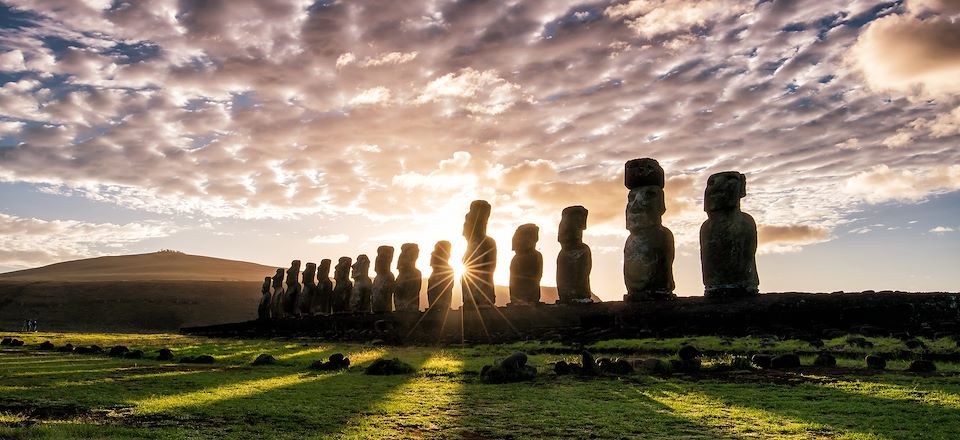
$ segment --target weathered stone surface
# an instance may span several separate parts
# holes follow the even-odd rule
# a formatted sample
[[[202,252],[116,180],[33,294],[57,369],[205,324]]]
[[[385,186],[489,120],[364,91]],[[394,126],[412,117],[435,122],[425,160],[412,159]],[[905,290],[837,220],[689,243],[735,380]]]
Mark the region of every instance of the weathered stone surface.
[[[837,362],[835,356],[827,353],[819,353],[814,360],[813,365],[817,367],[835,367]]]
[[[334,271],[334,278],[336,283],[331,296],[331,313],[341,313],[351,311],[351,303],[353,284],[350,275],[353,260],[349,257],[340,257]]]
[[[785,353],[773,357],[770,363],[770,367],[776,369],[780,369],[797,368],[801,366],[801,364],[799,356],[793,353]]]
[[[333,292],[333,284],[330,279],[331,259],[322,259],[317,270],[317,287],[315,299],[312,305],[312,314],[327,314],[331,313],[331,307]]]
[[[365,370],[365,374],[370,375],[388,375],[409,374],[415,371],[411,365],[401,361],[397,358],[389,359],[381,358],[372,362]]]
[[[299,282],[301,260],[293,260],[290,267],[286,272],[286,287],[282,302],[284,315],[287,316],[300,316],[298,305],[299,299],[301,293],[301,286]]]
[[[277,363],[276,359],[271,355],[267,353],[261,353],[252,361],[252,365],[254,366],[273,365]]]
[[[198,355],[196,356],[186,356],[180,359],[179,363],[209,364],[215,363],[215,358],[210,355]]]
[[[394,296],[397,284],[396,279],[391,269],[395,249],[391,246],[380,246],[377,250],[377,256],[375,262],[375,269],[376,275],[373,281],[373,285],[371,297],[371,305],[373,313],[384,313],[393,311],[394,301]]]
[[[143,351],[141,350],[132,350],[132,351],[125,353],[124,352],[123,358],[128,359],[142,359],[143,357]]]
[[[558,240],[561,246],[557,261],[557,289],[560,303],[592,303],[592,292],[590,286],[590,273],[592,269],[592,257],[590,249],[582,240],[583,231],[587,226],[587,209],[582,206],[572,206],[564,209],[559,227]]]
[[[48,341],[44,341],[44,342],[38,345],[38,349],[43,350],[52,350],[56,347],[55,346],[52,342]]]
[[[272,278],[268,276],[264,278],[261,291],[262,295],[258,307],[258,319],[265,320],[269,319],[271,316],[271,294],[270,287],[271,289]]]
[[[542,254],[535,249],[537,243],[539,239],[539,228],[534,224],[525,224],[518,227],[513,237],[512,244],[515,255],[511,261],[509,290],[510,294],[510,305],[531,305],[540,303],[540,284],[543,272],[543,261]]]
[[[302,287],[301,294],[299,295],[297,308],[300,315],[308,315],[312,313],[313,304],[316,300],[317,292],[317,287],[315,279],[316,275],[316,263],[308,262],[305,266],[302,275]]]
[[[681,360],[688,361],[700,357],[701,353],[698,349],[691,345],[682,345],[678,350],[677,355]]]
[[[754,354],[751,358],[751,362],[755,365],[760,368],[770,368],[772,362],[773,356],[769,354],[757,353],[759,354]]]
[[[910,363],[907,370],[911,372],[932,372],[936,371],[936,365],[932,361],[920,359],[921,360],[915,360]]]
[[[161,348],[158,352],[156,358],[158,360],[172,360],[174,357],[172,350],[168,348]]]
[[[886,368],[886,359],[881,356],[872,354],[865,356],[865,362],[866,366],[870,369],[883,370]]]
[[[450,309],[452,300],[452,294],[454,282],[454,271],[449,262],[452,244],[448,241],[438,241],[435,245],[434,251],[431,254],[430,264],[432,268],[432,272],[428,279],[427,295],[428,299],[428,310],[435,311],[445,311]]]
[[[373,287],[373,283],[368,274],[370,263],[369,258],[364,254],[360,254],[352,267],[353,285],[350,300],[350,310],[356,313],[371,313],[371,299]]]
[[[282,304],[285,293],[283,288],[284,274],[284,270],[281,268],[277,268],[275,274],[272,279],[272,284],[273,292],[271,300],[271,318],[278,319],[284,317],[283,305]]]
[[[349,368],[350,364],[350,359],[346,357],[341,353],[334,353],[328,357],[326,362],[319,360],[312,363],[308,368],[321,371],[336,371]]]
[[[627,228],[630,232],[624,247],[624,277],[627,293],[625,300],[638,301],[676,298],[673,292],[675,286],[672,269],[675,254],[673,233],[662,225],[662,217],[666,210],[663,190],[664,173],[658,162],[653,159],[645,158],[628,161],[626,165],[625,183],[629,190],[625,215]]]
[[[463,259],[463,263],[465,271],[461,283],[464,307],[470,308],[494,306],[496,300],[493,277],[497,260],[497,250],[496,243],[491,237],[487,236],[487,224],[491,211],[491,207],[489,203],[483,200],[476,200],[471,203],[469,212],[466,214],[463,229],[463,235],[466,239],[467,245]]]
[[[700,231],[700,239],[702,274],[705,287],[705,297],[736,297],[751,296],[758,293],[759,279],[756,267],[757,227],[753,218],[740,210],[740,199],[746,195],[746,180],[743,174],[733,171],[712,174],[708,180],[704,197],[704,208],[709,218],[702,224]]]
[[[481,381],[485,383],[497,384],[533,380],[536,376],[536,369],[530,366],[526,365],[528,359],[526,354],[522,352],[517,352],[492,365],[484,366],[481,371]]]
[[[411,243],[406,243],[401,246],[401,250],[397,263],[398,274],[396,282],[396,291],[394,297],[394,301],[397,311],[418,311],[420,306],[420,293],[422,286],[422,272],[416,268],[416,262],[419,257],[419,248],[417,244]]]
[[[112,346],[107,354],[112,357],[122,357],[126,353],[130,351],[128,347],[120,345],[116,346]]]

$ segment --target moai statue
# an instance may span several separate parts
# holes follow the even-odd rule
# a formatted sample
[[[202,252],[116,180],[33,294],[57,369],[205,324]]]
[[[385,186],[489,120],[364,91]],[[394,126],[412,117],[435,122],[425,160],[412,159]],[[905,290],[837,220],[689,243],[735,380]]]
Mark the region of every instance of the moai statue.
[[[757,227],[753,218],[740,210],[740,199],[746,196],[746,179],[743,174],[733,171],[712,174],[708,179],[704,197],[704,208],[709,218],[702,224],[700,231],[700,241],[702,272],[706,297],[740,297],[758,294],[759,281],[755,257],[757,246]]]
[[[316,263],[308,262],[305,266],[302,276],[302,288],[301,293],[298,299],[298,311],[300,315],[310,315],[312,312],[313,304],[316,300],[317,292],[317,286],[315,281],[316,269]]]
[[[286,286],[285,293],[282,304],[283,311],[285,316],[300,316],[298,305],[300,295],[302,290],[299,281],[299,277],[301,260],[293,260],[290,267],[286,272]]]
[[[338,263],[334,269],[334,278],[336,283],[331,295],[330,304],[332,313],[338,313],[349,312],[351,309],[351,304],[353,285],[350,277],[350,273],[352,265],[352,259],[349,257],[340,257]]]
[[[258,320],[266,320],[270,319],[271,313],[271,289],[272,277],[269,276],[264,278],[261,291],[262,293],[258,308]]]
[[[271,315],[273,319],[284,318],[283,301],[285,294],[283,287],[284,275],[284,271],[282,268],[278,268],[272,278],[272,282],[273,294],[271,300]]]
[[[331,305],[333,290],[333,284],[330,279],[331,259],[322,259],[318,267],[317,274],[317,287],[315,299],[312,305],[312,313],[317,314],[327,314],[331,313]]]
[[[491,210],[490,204],[483,200],[476,200],[471,203],[469,212],[466,214],[463,229],[463,235],[467,241],[467,247],[463,258],[464,272],[461,283],[464,307],[478,307],[495,306],[496,297],[493,277],[497,260],[497,250],[495,241],[490,237],[486,235],[487,224]]]
[[[631,232],[624,245],[624,277],[627,293],[624,300],[633,301],[675,299],[673,292],[675,286],[672,269],[675,253],[673,232],[662,225],[662,217],[666,210],[663,190],[665,181],[663,169],[656,160],[649,158],[628,160],[625,166],[624,184],[629,190],[625,214],[626,228]]]
[[[557,289],[560,303],[593,303],[589,277],[592,267],[592,257],[590,249],[582,240],[583,231],[587,225],[588,210],[582,206],[572,206],[564,209],[559,227],[558,240],[561,245],[557,260]]]
[[[370,263],[369,258],[364,254],[360,254],[352,267],[353,285],[350,300],[350,309],[356,313],[371,313],[371,299],[373,287],[373,283],[368,274]]]
[[[540,298],[540,283],[543,272],[543,263],[542,254],[535,249],[537,243],[539,239],[539,228],[534,224],[525,224],[518,227],[513,237],[512,244],[515,255],[511,261],[509,290],[510,294],[510,305],[530,305],[539,304]]]
[[[428,279],[427,295],[428,299],[428,310],[449,310],[452,302],[452,294],[454,282],[454,271],[452,267],[449,263],[452,245],[449,241],[442,240],[437,242],[431,256],[430,264],[432,272]]]
[[[396,291],[394,297],[397,311],[419,311],[420,299],[420,293],[422,286],[422,272],[416,268],[416,262],[419,257],[419,248],[417,244],[411,243],[406,243],[401,246],[401,251],[399,256],[397,265],[398,273],[396,284]]]
[[[371,298],[372,311],[375,313],[388,313],[393,311],[394,295],[397,284],[396,279],[391,269],[395,249],[391,246],[380,246],[377,250],[377,255],[374,268],[376,275],[373,281],[373,286]]]

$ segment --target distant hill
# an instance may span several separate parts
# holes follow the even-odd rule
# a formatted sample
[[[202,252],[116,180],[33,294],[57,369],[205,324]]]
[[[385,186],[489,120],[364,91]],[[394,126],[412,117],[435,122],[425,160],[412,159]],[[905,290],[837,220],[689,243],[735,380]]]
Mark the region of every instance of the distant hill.
[[[162,281],[262,281],[264,277],[273,274],[276,268],[253,263],[166,251],[156,253],[101,257],[57,263],[41,267],[0,274],[0,281]]]

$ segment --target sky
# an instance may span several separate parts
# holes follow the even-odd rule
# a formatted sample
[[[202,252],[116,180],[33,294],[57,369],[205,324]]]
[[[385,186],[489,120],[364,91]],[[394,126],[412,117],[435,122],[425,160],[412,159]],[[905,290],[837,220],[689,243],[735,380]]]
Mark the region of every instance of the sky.
[[[0,0],[0,272],[74,259],[166,249],[286,267],[292,261],[375,254],[378,245],[420,244],[419,268],[429,274],[429,254],[437,240],[453,241],[455,261],[466,246],[460,230],[471,200],[486,199],[493,205],[489,232],[499,245],[496,282],[507,285],[512,232],[522,223],[537,223],[545,266],[543,285],[555,285],[558,225],[563,207],[582,204],[590,211],[584,241],[593,249],[593,292],[605,301],[623,298],[622,250],[625,237],[623,163],[632,158],[653,157],[665,168],[667,209],[663,222],[676,236],[678,295],[702,295],[698,242],[704,184],[711,173],[735,170],[747,175],[747,194],[741,205],[759,224],[758,267],[761,291],[960,291],[960,2],[954,0],[858,1],[603,0],[499,1],[460,0],[350,1],[221,1]]]

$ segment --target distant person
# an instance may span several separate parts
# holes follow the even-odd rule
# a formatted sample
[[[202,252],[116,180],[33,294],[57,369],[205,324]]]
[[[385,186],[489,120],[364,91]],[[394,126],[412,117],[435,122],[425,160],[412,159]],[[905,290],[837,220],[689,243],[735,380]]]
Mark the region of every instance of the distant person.
[[[37,332],[38,327],[38,323],[37,320],[33,320],[31,323],[31,331],[33,332]]]

